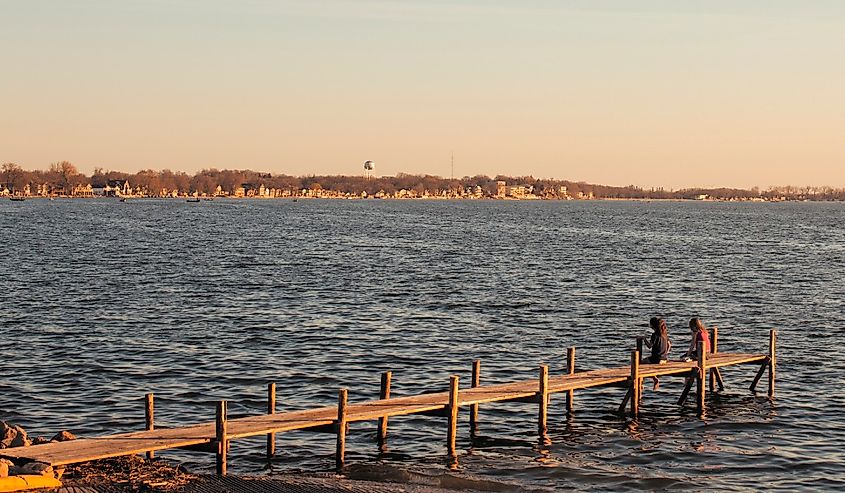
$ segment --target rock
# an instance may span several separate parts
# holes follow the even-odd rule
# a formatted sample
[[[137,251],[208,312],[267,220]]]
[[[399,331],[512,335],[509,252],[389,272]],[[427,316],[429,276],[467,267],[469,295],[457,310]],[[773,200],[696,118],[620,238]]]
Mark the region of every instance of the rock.
[[[0,460],[0,478],[3,478],[8,477],[9,473],[9,464],[8,464],[4,461]]]
[[[26,431],[19,426],[10,424],[5,422],[0,422],[0,449],[14,447],[27,446],[31,445],[31,441],[28,439]]]
[[[53,437],[52,437],[51,441],[56,442],[60,442],[74,440],[77,438],[71,432],[64,430],[58,433]]]
[[[39,436],[32,440],[32,445],[38,445],[51,442],[52,441],[42,436]]]
[[[15,475],[37,475],[52,476],[54,475],[53,468],[49,464],[38,462],[30,462],[19,467],[13,468],[12,471]]]

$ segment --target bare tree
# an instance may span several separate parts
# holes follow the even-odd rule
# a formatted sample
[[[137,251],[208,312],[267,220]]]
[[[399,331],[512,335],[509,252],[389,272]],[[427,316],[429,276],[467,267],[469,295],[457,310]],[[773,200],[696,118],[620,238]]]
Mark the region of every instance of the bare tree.
[[[21,182],[25,172],[17,163],[8,162],[0,166],[0,172],[2,172],[3,180],[4,184],[14,192],[23,185]]]
[[[71,186],[76,180],[79,174],[79,173],[75,165],[68,161],[62,161],[58,163],[52,163],[50,166],[50,172],[54,174],[58,177],[58,181],[57,185],[62,188],[63,194],[69,194]]]

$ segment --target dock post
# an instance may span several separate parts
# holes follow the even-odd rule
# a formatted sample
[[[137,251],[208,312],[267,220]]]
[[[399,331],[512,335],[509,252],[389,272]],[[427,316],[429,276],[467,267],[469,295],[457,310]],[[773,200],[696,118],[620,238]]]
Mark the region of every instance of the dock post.
[[[774,397],[775,387],[776,365],[776,339],[777,335],[776,330],[772,329],[770,330],[769,345],[769,369],[768,392],[769,397]]]
[[[470,432],[472,436],[475,436],[478,430],[478,418],[479,406],[477,403],[470,406]],[[480,360],[474,360],[472,366],[471,387],[476,388],[480,386]]]
[[[548,365],[540,365],[539,381],[538,398],[539,402],[538,425],[538,433],[541,438],[546,436],[547,432],[547,419],[549,399],[548,378]]]
[[[154,431],[154,393],[149,393],[145,395],[145,429],[148,431]],[[153,451],[148,451],[146,454],[147,459],[152,460],[156,454]]]
[[[569,375],[575,375],[575,365],[576,349],[574,346],[567,349],[567,371]],[[567,413],[571,415],[573,410],[574,390],[569,390],[566,394],[566,407]]]
[[[382,400],[390,399],[392,372],[388,371],[382,373],[381,377],[379,398]],[[387,435],[388,423],[388,416],[383,416],[378,419],[378,425],[377,440],[380,447],[385,443]]]
[[[641,336],[637,336],[637,345],[636,349],[640,356],[638,357],[642,358],[643,353],[643,349],[645,337]],[[643,390],[643,383],[641,378],[639,381],[639,386],[637,396],[641,401]]]
[[[447,409],[448,413],[447,453],[451,457],[456,457],[456,439],[459,404],[459,377],[455,375],[450,376],[449,401]]]
[[[711,353],[713,353],[714,354],[718,352],[718,327],[713,326],[712,330],[711,345]]]
[[[711,354],[716,354],[718,351],[718,327],[713,326],[712,331],[712,335],[710,340],[711,346],[710,350]],[[709,383],[709,389],[711,393],[715,392],[717,380],[716,374],[718,370],[717,368],[711,368],[708,373]]]
[[[276,386],[275,382],[268,383],[268,390],[267,413],[271,415],[275,414],[276,406]],[[267,436],[267,445],[266,454],[269,461],[275,454],[275,433],[269,433]]]
[[[216,411],[216,440],[217,444],[216,459],[216,471],[218,475],[226,475],[227,471],[227,453],[228,449],[227,426],[227,400],[222,400],[217,402]]]
[[[698,370],[696,380],[697,385],[696,404],[698,413],[703,413],[705,409],[705,390],[706,368],[706,353],[704,343],[703,341],[698,341],[697,352],[698,357],[697,366]]]
[[[640,392],[640,379],[639,374],[640,352],[634,349],[631,354],[631,373],[630,377],[631,393],[631,397],[630,401],[631,405],[631,414],[633,417],[637,417],[639,412]]]
[[[338,393],[338,408],[336,425],[337,429],[336,450],[336,467],[338,470],[342,469],[344,465],[347,424],[347,415],[348,393],[348,389],[340,389]]]

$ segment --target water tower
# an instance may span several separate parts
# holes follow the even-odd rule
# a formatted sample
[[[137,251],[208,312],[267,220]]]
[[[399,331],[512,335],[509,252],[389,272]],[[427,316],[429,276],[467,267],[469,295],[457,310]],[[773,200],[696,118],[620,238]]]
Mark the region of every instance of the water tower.
[[[373,170],[374,170],[374,162],[370,160],[366,160],[363,165],[365,176],[368,180],[371,178]]]

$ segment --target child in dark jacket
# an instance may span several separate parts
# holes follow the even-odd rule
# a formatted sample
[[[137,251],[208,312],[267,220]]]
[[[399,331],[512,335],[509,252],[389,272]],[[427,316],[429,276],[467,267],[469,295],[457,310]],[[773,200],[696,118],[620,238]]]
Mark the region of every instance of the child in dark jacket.
[[[645,345],[651,349],[651,354],[642,360],[642,364],[658,364],[668,362],[668,355],[671,348],[671,342],[668,335],[668,329],[665,322],[662,318],[652,317],[649,322],[649,324],[653,331],[652,335],[648,340],[644,340]],[[659,389],[659,380],[656,376],[652,377],[653,383],[653,390]]]

